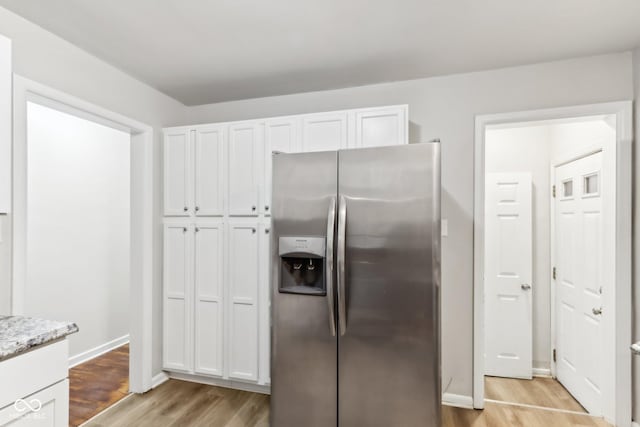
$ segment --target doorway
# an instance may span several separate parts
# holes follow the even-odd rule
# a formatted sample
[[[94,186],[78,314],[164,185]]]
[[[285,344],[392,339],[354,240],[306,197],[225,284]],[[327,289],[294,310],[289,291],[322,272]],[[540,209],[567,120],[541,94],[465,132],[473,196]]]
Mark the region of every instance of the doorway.
[[[581,107],[481,117],[477,120],[476,161],[475,262],[474,367],[474,407],[483,408],[485,399],[504,403],[535,406],[600,416],[617,425],[630,425],[630,383],[621,377],[621,372],[630,373],[630,281],[626,268],[630,268],[630,248],[619,227],[630,226],[630,210],[623,214],[625,189],[630,189],[631,179],[626,158],[619,158],[630,142],[629,115],[624,102]],[[627,338],[620,334],[619,325],[629,332]],[[629,365],[620,362],[620,356],[629,361]]]
[[[11,309],[13,314],[24,314],[26,305],[28,262],[28,169],[28,104],[35,104],[115,130],[126,132],[128,136],[130,165],[129,172],[129,209],[127,214],[130,231],[127,244],[128,254],[128,268],[127,277],[129,301],[125,310],[128,314],[127,325],[130,339],[129,358],[129,391],[139,393],[152,389],[152,350],[151,346],[152,324],[151,295],[153,275],[153,187],[152,183],[153,145],[153,133],[151,127],[33,81],[14,75],[14,112],[13,187],[14,211],[10,219],[11,231],[10,237],[13,241],[13,280]],[[73,229],[71,233],[83,233],[82,229]],[[103,223],[94,226],[106,228]],[[73,215],[82,215],[81,211]]]

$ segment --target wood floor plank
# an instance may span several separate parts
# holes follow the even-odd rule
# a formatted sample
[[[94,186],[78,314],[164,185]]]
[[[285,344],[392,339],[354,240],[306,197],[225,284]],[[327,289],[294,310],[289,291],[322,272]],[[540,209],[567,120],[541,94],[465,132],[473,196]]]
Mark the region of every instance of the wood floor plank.
[[[556,379],[550,378],[535,377],[531,380],[516,379],[510,378],[491,377],[487,376],[485,379],[485,398],[493,400],[530,405],[587,413],[587,412],[580,404]]]
[[[90,427],[118,427],[122,426],[155,427],[267,427],[269,423],[269,396],[265,395],[175,380],[170,380],[155,389],[143,395],[135,395],[102,414],[86,425]],[[575,414],[487,402],[484,410],[471,410],[443,406],[443,427],[611,427],[604,420],[584,414]]]
[[[129,345],[127,344],[79,365],[69,370],[69,426],[74,427],[78,426],[129,394]]]

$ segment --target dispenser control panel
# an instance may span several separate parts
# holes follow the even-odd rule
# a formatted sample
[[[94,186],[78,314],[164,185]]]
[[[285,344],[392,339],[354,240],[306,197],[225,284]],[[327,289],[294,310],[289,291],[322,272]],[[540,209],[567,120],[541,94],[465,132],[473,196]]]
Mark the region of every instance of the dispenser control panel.
[[[280,258],[280,275],[279,292],[309,295],[326,295],[325,274],[325,237],[298,236],[296,237],[280,237],[278,250]]]

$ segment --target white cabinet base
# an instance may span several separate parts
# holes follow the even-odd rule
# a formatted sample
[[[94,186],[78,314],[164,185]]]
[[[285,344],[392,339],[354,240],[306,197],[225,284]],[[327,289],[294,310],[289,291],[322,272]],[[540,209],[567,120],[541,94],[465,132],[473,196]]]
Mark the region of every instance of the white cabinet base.
[[[174,379],[193,382],[215,386],[235,389],[265,394],[271,394],[270,386],[266,385],[258,385],[251,382],[247,382],[202,376],[198,375],[194,375],[177,372],[167,372],[168,376]]]

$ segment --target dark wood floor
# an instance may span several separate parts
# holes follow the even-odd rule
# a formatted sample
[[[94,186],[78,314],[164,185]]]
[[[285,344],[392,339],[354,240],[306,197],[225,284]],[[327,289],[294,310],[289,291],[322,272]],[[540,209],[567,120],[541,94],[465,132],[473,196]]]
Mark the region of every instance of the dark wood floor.
[[[170,380],[155,389],[142,395],[134,395],[100,415],[87,424],[88,427],[113,427],[118,426],[157,427],[267,427],[269,422],[269,397],[265,395],[222,388],[175,380]],[[610,427],[604,420],[586,415],[566,413],[548,410],[493,403],[487,403],[485,410],[471,410],[442,406],[443,427],[567,427],[571,426],[590,427]]]
[[[70,369],[69,373],[70,387],[69,416],[69,426],[74,427],[78,426],[129,394],[129,345],[127,344]]]
[[[538,377],[528,380],[508,378],[492,377],[487,376],[485,379],[485,398],[505,402],[524,404],[584,413],[588,413],[573,396],[555,379]]]

